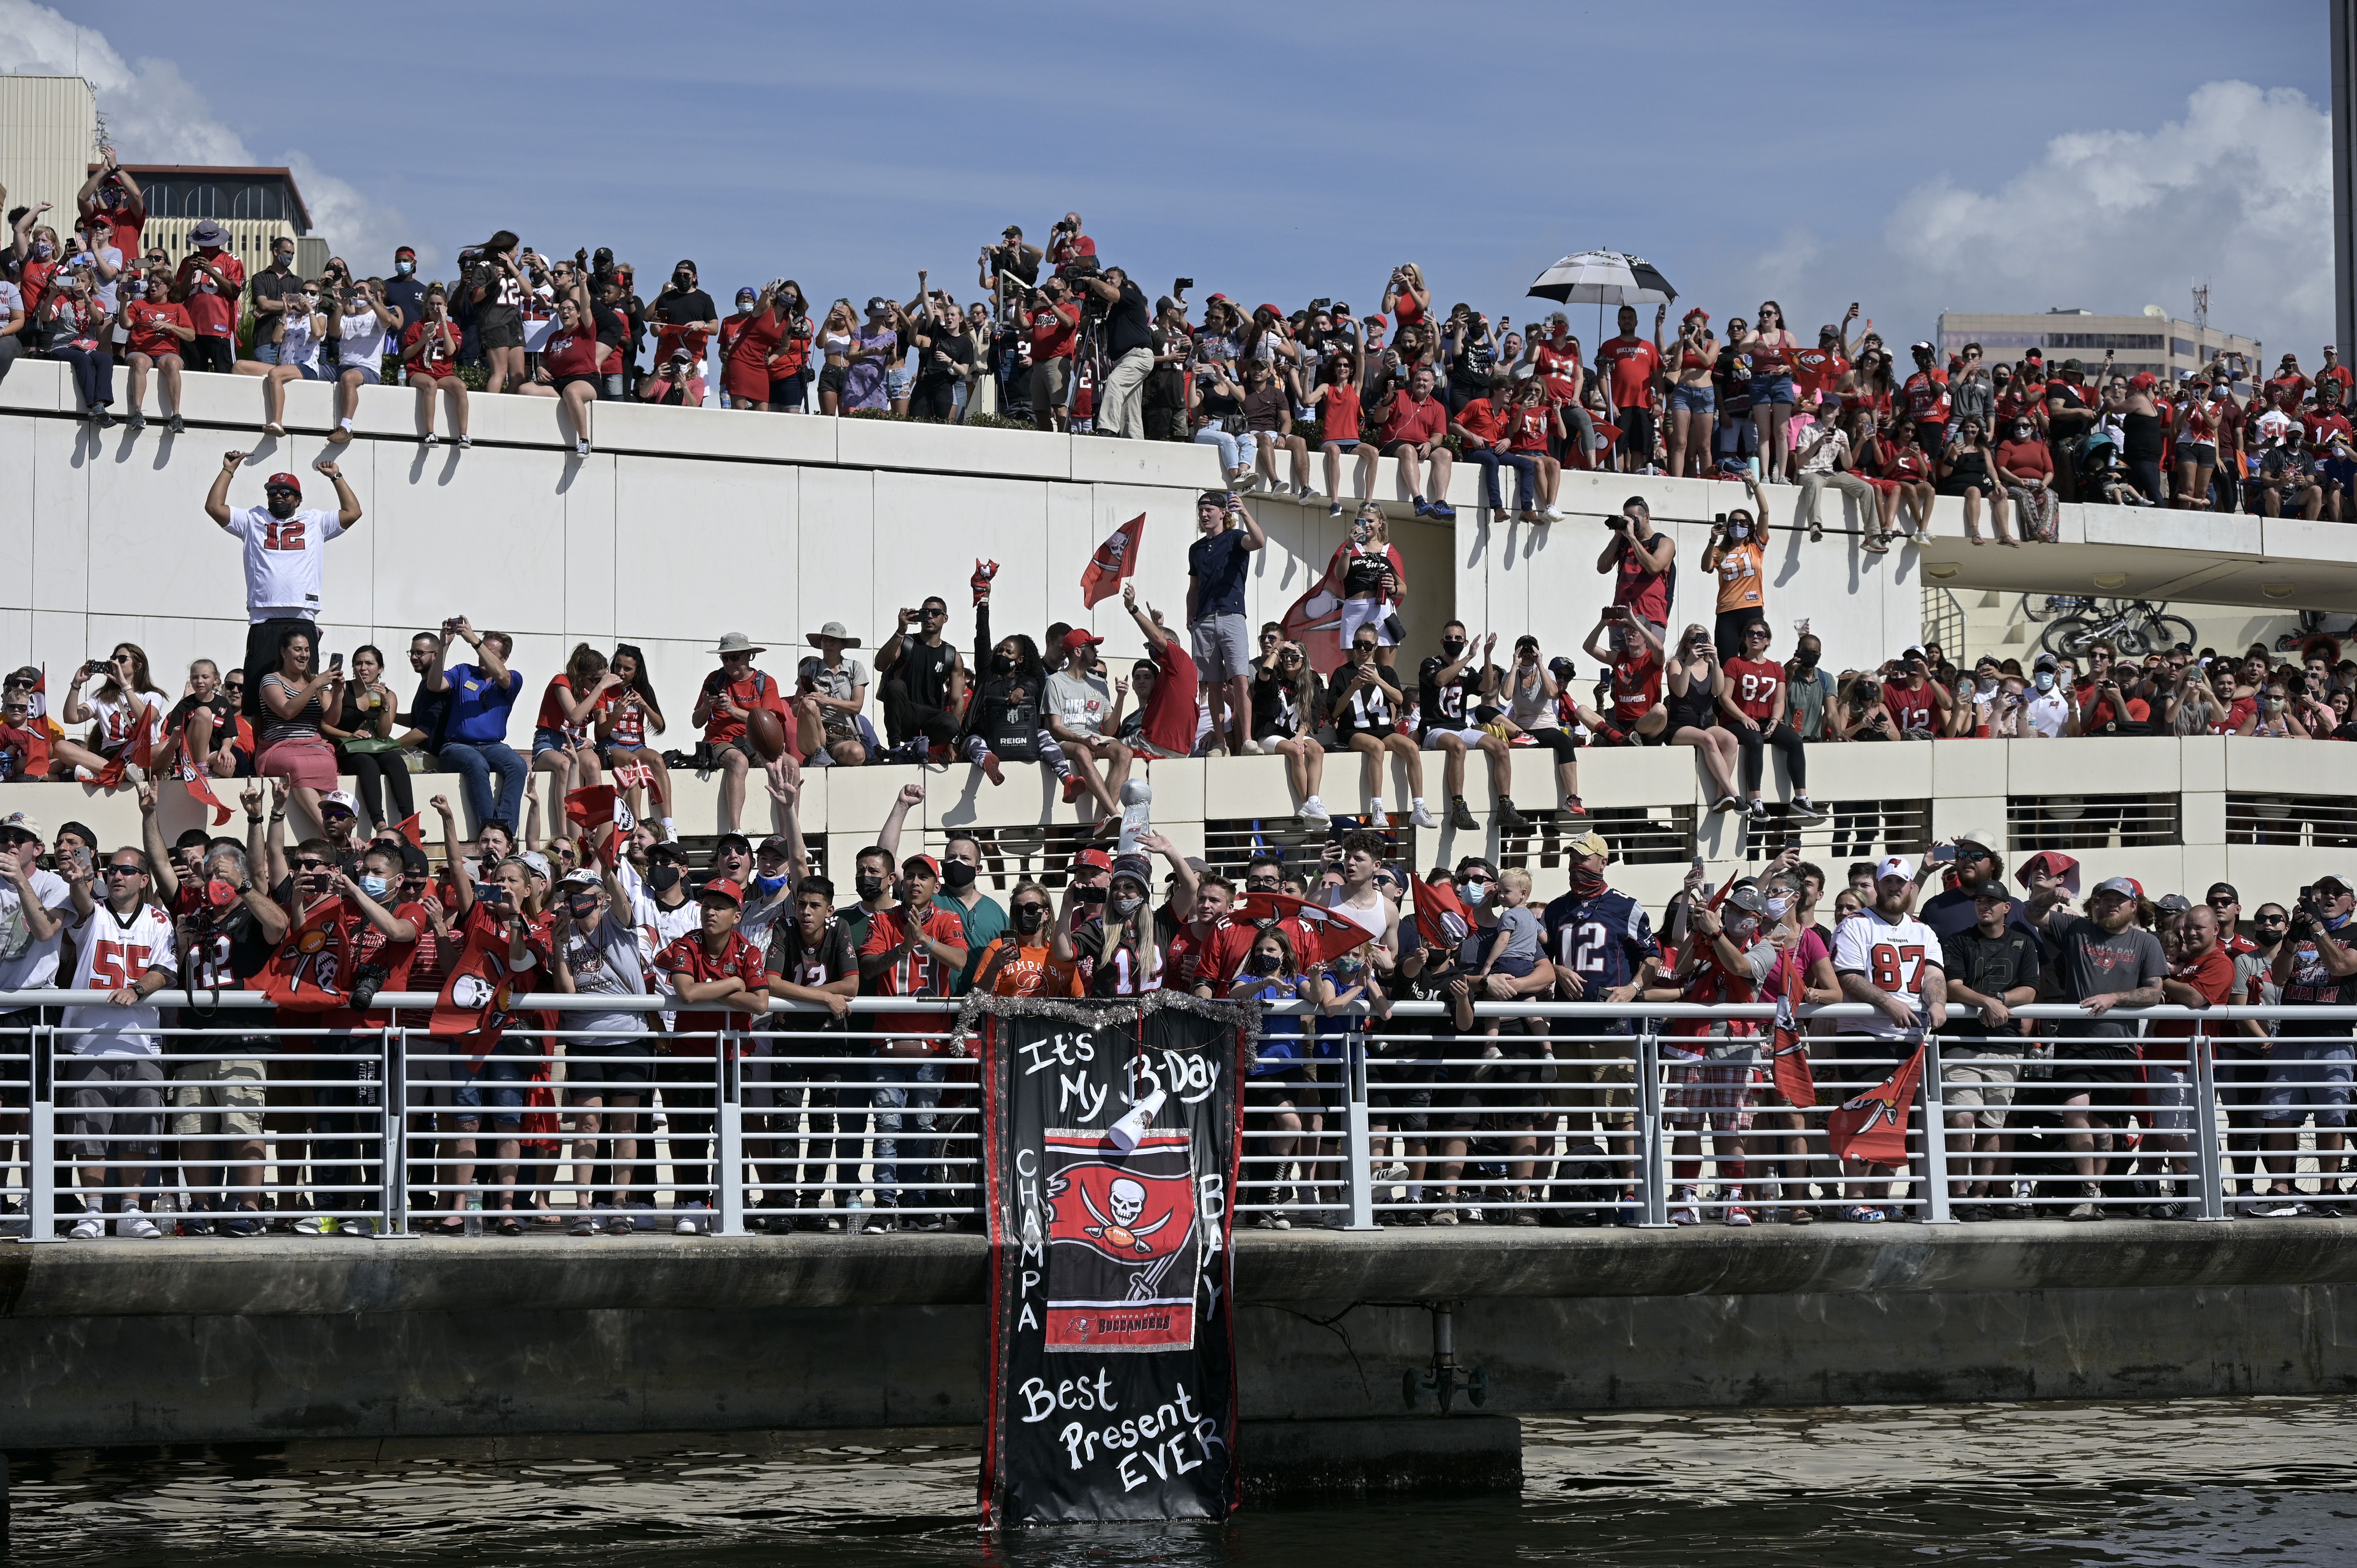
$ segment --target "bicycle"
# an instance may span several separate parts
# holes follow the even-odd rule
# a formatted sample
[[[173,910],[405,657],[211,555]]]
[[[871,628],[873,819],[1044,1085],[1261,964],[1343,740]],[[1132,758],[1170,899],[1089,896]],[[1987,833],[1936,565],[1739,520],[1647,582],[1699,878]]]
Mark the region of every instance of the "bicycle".
[[[2094,642],[2109,639],[2121,658],[2131,659],[2180,646],[2190,650],[2197,645],[2197,633],[2190,621],[2165,613],[2166,607],[2138,598],[2115,602],[2106,609],[2091,601],[2081,601],[2095,614],[2069,614],[2050,623],[2040,637],[2040,649],[2060,658],[2082,660]]]
[[[2034,595],[2024,594],[2018,609],[2024,619],[2036,623],[2042,623],[2060,616],[2090,612],[2104,613],[2094,608],[2103,602],[2084,596],[2063,594]]]

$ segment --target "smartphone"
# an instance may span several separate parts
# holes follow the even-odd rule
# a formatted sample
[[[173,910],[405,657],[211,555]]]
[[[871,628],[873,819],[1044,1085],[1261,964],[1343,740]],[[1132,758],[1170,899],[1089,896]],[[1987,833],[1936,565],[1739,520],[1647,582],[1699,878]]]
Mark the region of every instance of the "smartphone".
[[[1174,291],[1182,292],[1191,289],[1195,286],[1195,280],[1190,277],[1178,277],[1174,279]]]
[[[1705,857],[1696,854],[1692,860],[1691,864],[1692,869],[1698,870],[1703,869],[1706,864]]]
[[[344,656],[342,652],[339,651],[332,654],[329,660],[328,669],[333,671],[340,671],[344,665]]]
[[[1956,857],[1956,847],[1952,844],[1940,844],[1931,850],[1928,858],[1932,863],[1953,863]]]

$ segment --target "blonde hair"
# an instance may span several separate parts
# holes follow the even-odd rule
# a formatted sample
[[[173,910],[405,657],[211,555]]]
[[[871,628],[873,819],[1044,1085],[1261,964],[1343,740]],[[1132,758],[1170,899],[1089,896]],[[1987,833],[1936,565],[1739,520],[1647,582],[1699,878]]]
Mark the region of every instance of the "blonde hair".
[[[1516,867],[1503,870],[1499,875],[1499,881],[1501,886],[1517,888],[1527,897],[1533,890],[1534,886],[1532,876],[1526,869]]]

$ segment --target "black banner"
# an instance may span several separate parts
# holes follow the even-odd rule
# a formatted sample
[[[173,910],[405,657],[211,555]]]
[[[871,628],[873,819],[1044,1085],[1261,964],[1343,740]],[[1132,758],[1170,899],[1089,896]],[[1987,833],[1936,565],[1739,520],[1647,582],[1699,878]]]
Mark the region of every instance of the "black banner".
[[[1250,1009],[1156,993],[1139,1000],[1094,1003],[972,997],[965,1019],[984,1023],[985,1175],[992,1243],[992,1399],[981,1483],[985,1525],[1224,1517],[1237,1506],[1230,1208],[1241,1156],[1238,1096],[1243,1056],[1254,1028]]]

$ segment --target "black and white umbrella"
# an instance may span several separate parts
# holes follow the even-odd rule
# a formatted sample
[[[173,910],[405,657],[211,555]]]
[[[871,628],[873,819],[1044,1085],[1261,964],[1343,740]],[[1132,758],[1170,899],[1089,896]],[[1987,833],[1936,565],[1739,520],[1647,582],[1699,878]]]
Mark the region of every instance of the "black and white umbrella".
[[[1563,258],[1541,274],[1528,291],[1529,295],[1570,303],[1631,305],[1673,302],[1677,293],[1659,270],[1639,256],[1593,250]]]

